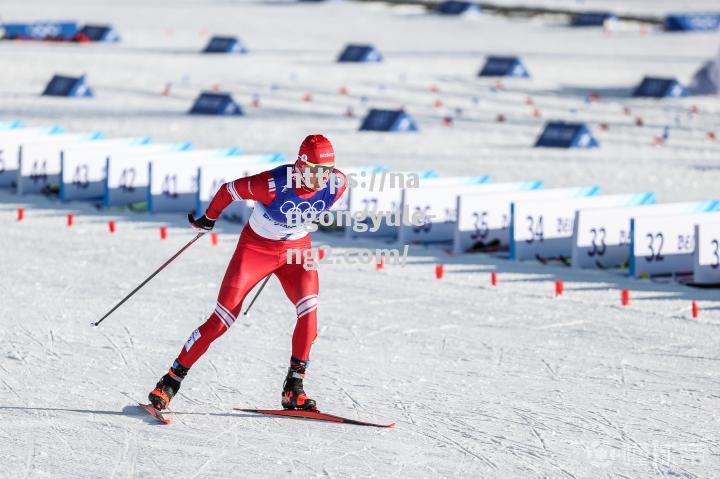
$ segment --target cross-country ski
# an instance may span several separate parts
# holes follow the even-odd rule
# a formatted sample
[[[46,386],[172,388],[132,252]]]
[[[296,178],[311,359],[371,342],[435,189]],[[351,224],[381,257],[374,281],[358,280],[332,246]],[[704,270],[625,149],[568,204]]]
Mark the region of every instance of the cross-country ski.
[[[301,419],[307,419],[326,422],[385,428],[394,428],[396,423],[380,424],[362,421],[338,416],[318,411],[304,410],[293,410],[281,409],[277,410],[259,409],[255,409],[233,408],[233,410],[271,416],[287,417]]]

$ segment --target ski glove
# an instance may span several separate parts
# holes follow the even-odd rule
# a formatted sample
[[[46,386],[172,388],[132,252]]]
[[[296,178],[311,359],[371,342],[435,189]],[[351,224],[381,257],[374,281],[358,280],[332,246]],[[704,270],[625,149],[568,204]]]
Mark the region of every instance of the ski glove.
[[[188,219],[191,225],[194,229],[208,231],[212,230],[214,226],[216,220],[212,220],[203,215],[194,220],[192,213],[188,213]]]

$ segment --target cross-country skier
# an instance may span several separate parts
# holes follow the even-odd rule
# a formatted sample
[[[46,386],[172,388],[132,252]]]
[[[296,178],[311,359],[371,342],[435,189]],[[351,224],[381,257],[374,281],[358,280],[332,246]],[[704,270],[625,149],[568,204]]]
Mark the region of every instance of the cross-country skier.
[[[283,165],[268,171],[235,180],[221,186],[203,215],[198,218],[188,215],[189,221],[195,229],[210,231],[224,209],[234,200],[255,200],[255,206],[248,223],[244,228],[221,285],[215,309],[211,316],[192,333],[169,370],[149,394],[150,403],[158,410],[164,410],[178,391],[189,370],[207,350],[211,343],[230,328],[240,313],[244,298],[259,281],[271,273],[277,276],[287,296],[296,308],[297,321],[292,338],[292,352],[289,369],[283,387],[281,404],[284,409],[316,410],[316,403],[303,391],[303,383],[312,345],[317,336],[318,271],[287,261],[287,250],[303,250],[311,248],[311,238],[301,223],[288,217],[287,213],[319,212],[328,209],[343,195],[346,185],[346,176],[334,168],[335,157],[332,145],[323,135],[310,135],[302,142],[296,163]]]

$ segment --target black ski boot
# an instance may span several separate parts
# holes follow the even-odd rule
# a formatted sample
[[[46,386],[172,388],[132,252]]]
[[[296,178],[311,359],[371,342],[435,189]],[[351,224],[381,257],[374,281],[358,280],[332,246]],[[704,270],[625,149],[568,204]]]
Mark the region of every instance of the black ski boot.
[[[173,365],[169,370],[160,380],[157,384],[155,389],[149,393],[149,400],[153,407],[159,411],[166,409],[169,405],[172,399],[177,393],[184,378],[189,370],[175,361]]]
[[[281,404],[284,409],[292,409],[317,411],[316,402],[308,397],[303,389],[303,380],[305,376],[307,361],[298,361],[293,358],[286,377],[283,387],[282,400]]]

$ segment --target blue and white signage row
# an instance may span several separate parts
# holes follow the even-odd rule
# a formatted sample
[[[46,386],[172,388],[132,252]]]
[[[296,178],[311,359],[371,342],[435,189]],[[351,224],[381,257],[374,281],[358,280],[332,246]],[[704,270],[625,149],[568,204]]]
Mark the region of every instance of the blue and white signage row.
[[[513,260],[558,259],[572,263],[573,268],[627,268],[632,277],[691,274],[695,283],[720,283],[720,201],[657,204],[653,192],[601,195],[598,186],[545,189],[540,181],[493,183],[488,176],[437,177],[436,171],[388,172],[379,166],[343,168],[351,182],[346,195],[332,209],[351,212],[352,224],[344,230],[347,238],[379,236],[396,238],[401,243],[452,242],[455,255],[471,251],[506,252]],[[193,150],[189,143],[153,144],[147,137],[107,139],[100,133],[66,133],[60,127],[27,128],[18,122],[0,122],[0,187],[12,187],[19,194],[58,191],[61,200],[101,200],[106,207],[142,204],[151,212],[174,212],[203,211],[221,186],[234,179],[267,170],[285,159],[281,154],[242,155],[238,148]],[[224,218],[246,222],[254,203],[239,200],[224,211]],[[379,185],[374,182],[378,172],[396,177],[400,185]],[[358,228],[360,222],[371,222],[379,228]]]

